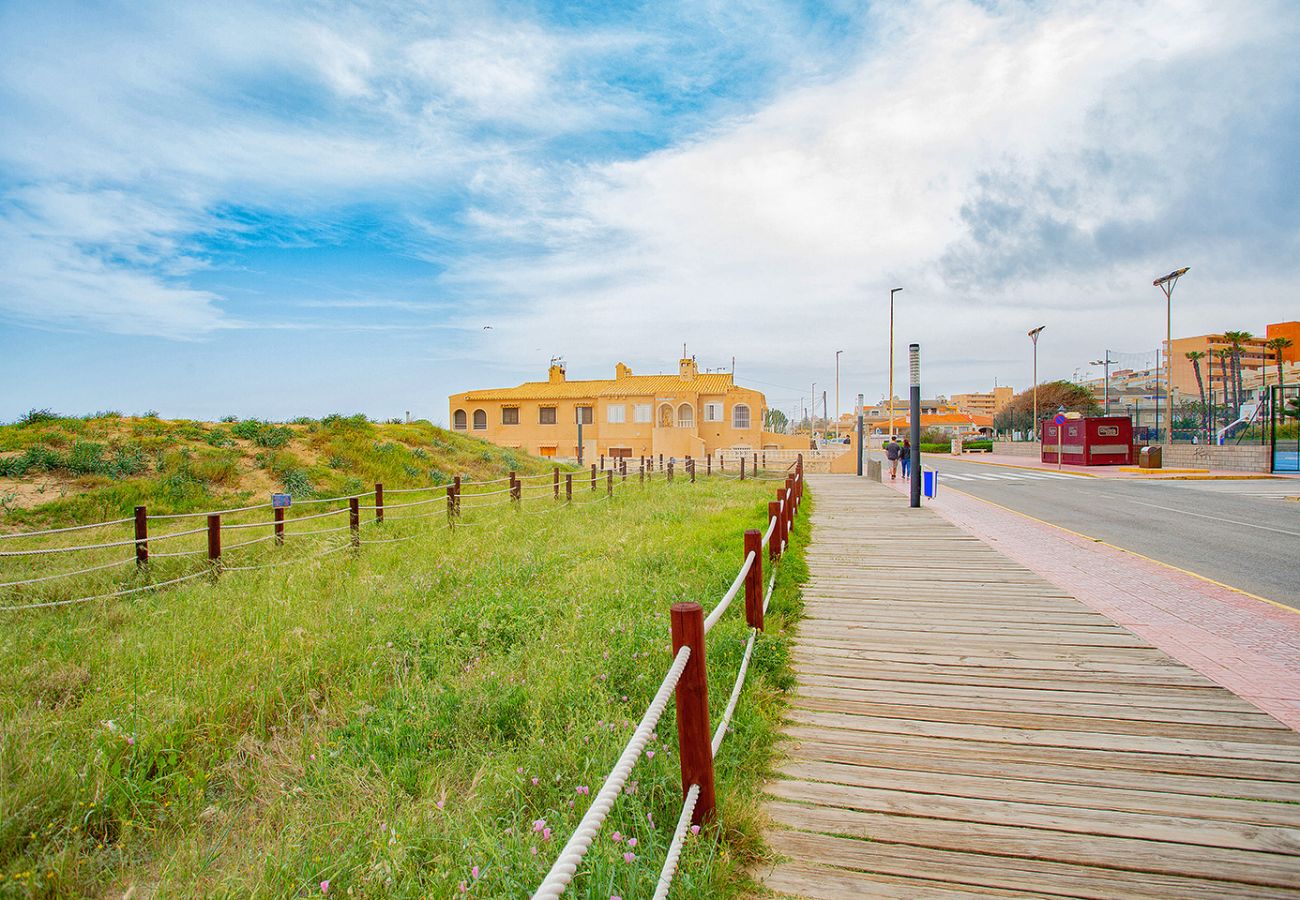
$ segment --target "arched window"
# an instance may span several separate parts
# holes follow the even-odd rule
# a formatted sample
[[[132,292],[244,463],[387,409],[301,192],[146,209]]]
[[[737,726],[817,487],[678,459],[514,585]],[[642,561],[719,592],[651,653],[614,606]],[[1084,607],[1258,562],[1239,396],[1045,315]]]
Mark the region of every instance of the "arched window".
[[[737,429],[746,429],[750,428],[750,410],[748,406],[744,404],[738,404],[733,407],[733,427]]]
[[[678,406],[677,415],[678,420],[677,426],[683,428],[694,428],[693,407],[687,403],[683,403]]]
[[[466,411],[462,409],[459,409],[454,412],[453,419],[453,426],[455,430],[467,430],[467,416]]]
[[[659,411],[659,427],[673,427],[673,413],[671,405],[665,403],[660,406]]]
[[[473,417],[473,430],[487,430],[487,414],[483,409],[474,410]]]

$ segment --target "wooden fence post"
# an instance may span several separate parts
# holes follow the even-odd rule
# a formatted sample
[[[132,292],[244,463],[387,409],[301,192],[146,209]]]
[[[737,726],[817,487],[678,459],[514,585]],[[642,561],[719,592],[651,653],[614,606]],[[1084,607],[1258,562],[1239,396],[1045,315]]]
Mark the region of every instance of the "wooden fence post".
[[[605,456],[602,452],[599,457],[600,470],[605,472]]]
[[[375,519],[377,523],[382,524],[384,520],[384,508],[383,483],[375,483]]]
[[[766,451],[762,451],[762,466],[765,471],[767,467],[766,458]]]
[[[756,451],[753,455],[753,463],[752,470],[756,478],[759,470],[758,459],[758,455]]]
[[[659,455],[659,470],[663,472],[664,466],[664,457],[661,452]]]
[[[351,497],[349,500],[349,523],[351,543],[353,548],[359,548],[360,544],[360,537],[359,533],[360,521],[359,497]]]
[[[612,496],[613,492],[613,483],[614,473],[612,469],[611,469],[606,472],[607,480],[607,496]]]
[[[695,462],[692,458],[688,463],[690,475],[690,483],[694,484],[696,481]]]
[[[644,485],[645,479],[645,471],[644,458],[640,464],[639,471],[639,480],[640,484]]]
[[[214,573],[219,571],[221,565],[222,549],[221,518],[220,514],[207,514],[207,532],[208,558],[214,569]]]
[[[783,546],[786,538],[786,530],[788,519],[789,499],[785,488],[778,488],[776,492],[777,496],[780,513],[774,539],[778,541]]]
[[[455,509],[455,490],[454,485],[448,487],[446,491],[447,513],[449,527],[454,527]]]
[[[553,466],[553,493],[554,499],[558,500],[559,498],[560,470],[558,466]]]
[[[776,520],[769,542],[769,561],[774,564],[779,557],[780,525],[780,504],[776,501],[769,501],[768,507],[769,521],[770,525],[772,520]]]
[[[595,463],[592,463],[590,469],[591,489],[594,493],[597,489],[597,467]]]
[[[565,480],[565,484],[566,502],[572,503],[572,473],[566,473]]]
[[[739,480],[743,482],[745,479],[746,472],[745,459],[743,456],[740,459]]]
[[[667,474],[667,482],[672,484],[674,473],[674,463],[671,459],[667,465],[666,476]]]
[[[692,785],[699,785],[699,794],[692,819],[693,824],[701,824],[713,818],[716,804],[708,705],[704,621],[702,606],[693,602],[681,602],[671,606],[671,626],[673,653],[677,653],[682,646],[690,646],[690,655],[676,688],[676,710],[682,785],[683,794],[687,793]]]
[[[706,476],[711,476],[711,468],[712,454],[706,454]]]
[[[282,546],[284,542],[284,532],[285,510],[283,507],[277,507],[273,509],[274,531],[274,543],[278,546]]]
[[[452,479],[452,483],[454,486],[456,497],[455,501],[452,505],[452,512],[456,513],[456,518],[460,519],[460,476],[458,475]]]
[[[742,562],[752,552],[755,558],[745,581],[745,604],[747,624],[759,630],[764,630],[763,592],[762,534],[758,529],[745,530],[742,557]]]
[[[138,568],[143,568],[147,565],[149,557],[147,540],[148,536],[147,515],[147,506],[136,506],[134,512],[134,528],[136,564]]]
[[[510,474],[511,479],[509,496],[516,506],[516,508],[520,508],[522,496],[522,483],[517,477],[516,472],[512,471]]]
[[[627,482],[627,457],[623,457],[620,461],[621,478],[623,482]]]

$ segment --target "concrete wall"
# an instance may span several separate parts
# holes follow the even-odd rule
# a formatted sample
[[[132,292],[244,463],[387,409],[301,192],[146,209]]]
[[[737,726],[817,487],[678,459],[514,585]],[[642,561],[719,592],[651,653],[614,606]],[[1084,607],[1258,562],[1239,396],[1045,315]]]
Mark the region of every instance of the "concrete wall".
[[[1202,468],[1218,470],[1260,473],[1267,473],[1270,467],[1269,448],[1258,444],[1213,446],[1205,445],[1178,444],[1163,446],[1163,466],[1171,468]],[[1017,456],[1038,457],[1038,444],[1033,442],[1017,442],[997,441],[993,443],[994,453]]]

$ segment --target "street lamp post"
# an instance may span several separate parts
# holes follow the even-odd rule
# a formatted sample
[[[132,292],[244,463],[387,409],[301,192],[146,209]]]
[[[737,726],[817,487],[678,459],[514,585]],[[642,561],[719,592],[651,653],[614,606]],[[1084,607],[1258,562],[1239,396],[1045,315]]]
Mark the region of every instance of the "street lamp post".
[[[810,435],[815,441],[816,435],[815,418],[816,420],[816,393],[815,389],[816,383],[812,381],[810,400],[809,425],[810,423]]]
[[[1040,325],[1026,332],[1033,343],[1033,419],[1032,428],[1036,440],[1038,436],[1038,398],[1037,389],[1038,385],[1037,370],[1037,347],[1038,339],[1045,326]]]
[[[839,430],[840,414],[839,375],[839,359],[844,350],[837,350],[835,354],[835,361],[836,383],[835,389],[836,403],[836,420],[835,433],[837,442],[840,436]]]
[[[899,287],[890,290],[890,321],[889,344],[889,405],[890,435],[891,441],[895,436],[894,413],[894,295],[903,289]]]
[[[1166,318],[1167,332],[1165,352],[1166,360],[1166,416],[1170,445],[1173,442],[1172,363],[1171,304],[1171,295],[1178,280],[1188,271],[1190,267],[1183,267],[1153,281],[1153,285],[1159,287],[1166,296],[1167,306],[1167,314]]]
[[[1104,368],[1104,415],[1109,415],[1109,365],[1112,362],[1109,357],[1109,350],[1106,350],[1102,361],[1090,361],[1091,366],[1102,365]]]

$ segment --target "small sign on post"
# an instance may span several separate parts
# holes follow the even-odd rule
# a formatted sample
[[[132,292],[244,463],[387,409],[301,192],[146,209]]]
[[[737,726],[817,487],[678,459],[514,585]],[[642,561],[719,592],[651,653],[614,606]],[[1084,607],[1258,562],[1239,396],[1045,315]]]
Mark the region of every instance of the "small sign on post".
[[[283,509],[291,507],[292,499],[290,494],[286,493],[272,493],[271,498],[271,505],[273,509]]]

